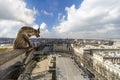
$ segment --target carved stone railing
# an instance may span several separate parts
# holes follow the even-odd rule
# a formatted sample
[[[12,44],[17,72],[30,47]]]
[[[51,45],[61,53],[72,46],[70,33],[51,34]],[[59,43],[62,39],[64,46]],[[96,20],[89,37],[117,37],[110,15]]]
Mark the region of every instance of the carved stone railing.
[[[33,60],[35,52],[36,53],[34,49],[31,49],[27,51],[26,56],[26,57],[23,63],[24,63],[24,71],[22,72],[21,73],[17,79],[18,80],[30,80],[30,78],[31,72],[35,65],[36,61],[34,60]]]
[[[29,73],[25,71],[29,71],[28,70],[31,65],[32,64],[36,61],[32,60],[34,56],[33,53],[35,52],[34,49],[17,49],[19,50],[15,49],[17,50],[13,50],[0,55],[0,80],[12,80],[10,79],[15,80],[21,80],[19,79],[18,79],[21,74],[24,75],[24,71],[25,73]]]
[[[1,66],[2,65],[11,60],[14,58],[15,58],[20,55],[24,53],[25,53],[26,50],[25,49],[19,50],[20,49],[16,50],[18,49],[14,50],[11,50],[13,51],[6,52],[2,54],[0,54],[0,68]]]

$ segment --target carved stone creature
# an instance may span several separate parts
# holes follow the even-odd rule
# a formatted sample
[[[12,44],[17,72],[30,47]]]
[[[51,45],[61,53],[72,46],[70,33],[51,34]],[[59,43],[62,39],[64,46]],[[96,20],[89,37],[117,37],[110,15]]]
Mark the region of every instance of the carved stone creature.
[[[13,49],[25,49],[31,47],[33,46],[30,44],[29,38],[32,36],[40,37],[40,28],[36,29],[32,29],[34,28],[27,26],[23,26],[25,27],[22,27],[19,31],[15,40],[14,39]]]

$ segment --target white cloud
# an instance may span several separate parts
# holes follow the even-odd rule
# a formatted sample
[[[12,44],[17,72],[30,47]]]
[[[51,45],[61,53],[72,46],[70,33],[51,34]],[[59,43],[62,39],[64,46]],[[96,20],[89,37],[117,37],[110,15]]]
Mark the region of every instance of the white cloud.
[[[41,25],[36,24],[32,26],[36,29],[38,29],[40,26],[40,37],[44,38],[43,37],[45,38],[50,37],[51,34],[52,33],[48,31],[47,24],[43,22],[44,23],[39,24]]]
[[[39,25],[38,24],[34,24],[33,27],[34,29],[38,29],[39,27]]]
[[[67,20],[64,20],[57,25],[58,26],[53,27],[53,30],[57,31],[55,32],[60,32],[57,34],[66,34],[66,36],[71,34],[72,36],[70,37],[73,37],[77,35],[78,35],[79,39],[83,34],[84,35],[83,38],[85,37],[89,38],[94,37],[98,38],[100,34],[100,37],[110,37],[110,33],[111,34],[115,36],[119,34],[116,32],[113,33],[113,31],[115,31],[119,29],[120,30],[117,25],[120,25],[120,17],[119,19],[120,15],[120,6],[119,8],[120,1],[118,0],[84,0],[78,9],[74,7],[76,6],[74,5],[73,5],[70,7],[66,7],[65,9],[67,13]],[[112,24],[114,26],[108,26]],[[120,36],[118,36],[116,37],[120,37]],[[79,36],[80,34],[81,36]],[[112,35],[111,37],[113,37]]]
[[[47,24],[44,22],[40,24],[40,34],[41,36],[39,37],[44,38],[60,38],[61,36],[60,35],[62,34],[59,34],[53,31],[49,31],[48,28]],[[37,26],[38,26],[38,25],[37,24]],[[62,35],[62,37],[63,37],[63,36]]]
[[[66,16],[61,14],[62,13],[58,13],[58,20],[61,22],[65,21]]]
[[[58,14],[58,20],[62,19],[61,18],[61,15],[63,14],[59,13]]]
[[[23,1],[25,0],[0,0],[0,28],[1,32],[0,33],[0,37],[16,37],[16,35],[19,29],[24,25],[31,25],[33,24],[35,20],[35,16],[37,11],[36,12],[35,8],[31,9],[27,8],[27,4]]]
[[[48,12],[45,10],[41,10],[41,14],[42,13],[46,15],[53,16],[53,13],[52,12]]]
[[[10,20],[12,21],[8,20],[3,20],[1,21],[0,19],[0,28],[1,32],[0,33],[0,37],[16,37],[18,31],[21,27],[21,26],[25,25],[23,23],[16,21],[14,21]]]
[[[3,20],[3,19],[6,20],[15,20],[23,22],[27,24],[32,24],[33,23],[35,19],[35,15],[37,11],[34,9],[28,9],[25,2],[23,1],[25,0],[0,0],[0,19]]]
[[[46,23],[43,22],[40,26],[40,30],[45,32],[49,32],[48,31]]]
[[[112,25],[106,25],[108,26],[104,26],[106,27],[102,29],[97,29],[96,32],[101,33],[106,33],[115,29],[114,28]]]

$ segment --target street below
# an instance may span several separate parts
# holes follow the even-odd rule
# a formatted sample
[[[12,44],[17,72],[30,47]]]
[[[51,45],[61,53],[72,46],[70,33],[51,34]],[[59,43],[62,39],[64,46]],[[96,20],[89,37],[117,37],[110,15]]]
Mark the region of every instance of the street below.
[[[77,66],[73,59],[72,59],[68,57],[60,57],[56,56],[56,72],[57,80],[88,80],[90,79],[86,76],[83,76],[84,73],[83,73],[81,69],[77,67]]]

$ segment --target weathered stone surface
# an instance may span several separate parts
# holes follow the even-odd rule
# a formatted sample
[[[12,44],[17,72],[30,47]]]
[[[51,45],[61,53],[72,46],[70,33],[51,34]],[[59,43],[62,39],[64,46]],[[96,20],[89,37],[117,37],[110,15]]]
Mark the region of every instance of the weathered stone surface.
[[[14,50],[7,52],[4,54],[0,55],[0,80],[3,80],[1,79],[10,73],[10,72],[14,70],[14,66],[15,64],[19,65],[16,63],[21,62],[22,63],[26,56],[26,54],[25,56],[26,50],[21,50],[23,49],[19,50]]]

